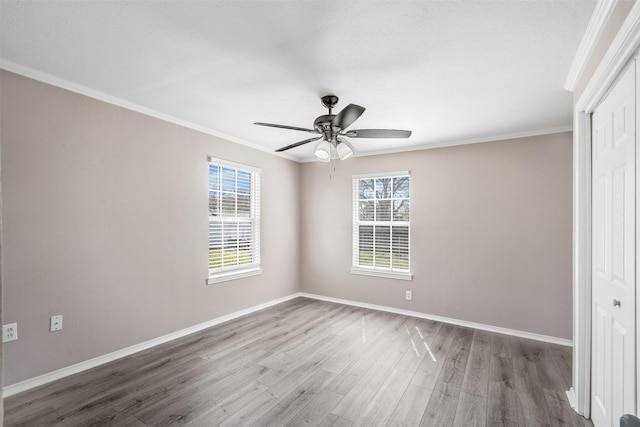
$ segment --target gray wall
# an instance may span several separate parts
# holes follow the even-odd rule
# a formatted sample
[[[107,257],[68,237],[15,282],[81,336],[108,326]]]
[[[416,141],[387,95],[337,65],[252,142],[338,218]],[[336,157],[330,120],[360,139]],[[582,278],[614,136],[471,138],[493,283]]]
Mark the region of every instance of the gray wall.
[[[336,165],[336,170],[330,180],[328,164],[307,163],[302,166],[302,290],[310,293],[382,305],[568,339],[572,337],[571,236],[572,206],[572,136],[571,132],[549,135],[445,148],[349,159]],[[414,279],[410,282],[350,274],[351,252],[352,174],[411,170],[411,260]],[[413,290],[413,301],[404,301],[405,290]]]
[[[1,80],[2,196],[5,323],[18,322],[19,340],[5,345],[5,386],[216,318],[222,315],[295,293],[299,290],[299,164],[3,71]],[[207,155],[262,168],[262,275],[207,286]],[[63,314],[65,326],[61,332],[48,333],[49,315]]]

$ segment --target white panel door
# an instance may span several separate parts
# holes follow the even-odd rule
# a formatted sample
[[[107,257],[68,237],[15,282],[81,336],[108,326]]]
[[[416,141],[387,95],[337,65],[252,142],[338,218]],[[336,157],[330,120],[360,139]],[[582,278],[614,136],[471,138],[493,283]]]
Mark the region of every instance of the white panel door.
[[[625,413],[636,413],[635,376],[635,262],[636,162],[635,62],[622,76],[592,116],[592,242],[592,385],[591,389],[592,407],[592,419],[596,427],[610,427],[619,426],[619,417]]]

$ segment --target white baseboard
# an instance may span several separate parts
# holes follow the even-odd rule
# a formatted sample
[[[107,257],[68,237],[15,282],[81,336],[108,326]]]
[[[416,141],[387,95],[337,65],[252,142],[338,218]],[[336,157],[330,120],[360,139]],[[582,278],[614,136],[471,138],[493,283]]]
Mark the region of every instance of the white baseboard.
[[[113,361],[150,348],[185,336],[208,328],[252,313],[295,298],[300,297],[299,293],[295,293],[287,296],[225,315],[203,323],[131,346],[54,371],[26,380],[7,386],[2,389],[2,393],[3,397],[8,397],[16,394],[51,382]]]
[[[576,410],[576,400],[575,393],[573,387],[570,388],[570,389],[566,391],[567,398],[571,408],[575,410]]]
[[[320,300],[382,311],[437,321],[445,323],[487,331],[545,342],[567,346],[572,346],[572,340],[527,332],[500,327],[461,320],[401,309],[341,299],[306,293],[302,292],[299,296]]]
[[[572,342],[569,340],[505,328],[471,322],[385,306],[371,304],[301,292],[298,292],[287,296],[231,313],[197,325],[150,340],[101,356],[91,359],[4,387],[2,392],[4,398],[48,383],[101,365],[185,336],[208,328],[258,311],[299,297],[303,297],[382,311],[426,319],[467,327],[525,338],[567,346],[572,346]]]

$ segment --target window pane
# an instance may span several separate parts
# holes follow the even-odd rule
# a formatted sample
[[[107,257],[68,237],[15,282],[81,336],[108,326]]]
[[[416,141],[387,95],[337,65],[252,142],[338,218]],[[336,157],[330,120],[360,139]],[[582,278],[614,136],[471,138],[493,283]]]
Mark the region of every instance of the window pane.
[[[216,165],[210,164],[209,167],[209,189],[212,190],[219,190],[219,177],[220,179],[219,172],[220,168]]]
[[[238,246],[238,264],[248,264],[252,262],[251,243],[252,245],[252,225],[249,223],[239,223]]]
[[[208,241],[209,247],[209,269],[218,268],[222,267],[222,223],[209,223],[209,237]]]
[[[374,179],[360,179],[359,182],[359,199],[370,199],[374,197]]]
[[[397,269],[408,270],[409,264],[409,228],[402,226],[394,226],[392,229],[392,267]]]
[[[364,247],[372,249],[374,241],[374,236],[373,232],[374,230],[373,226],[359,226],[359,244],[361,248]]]
[[[409,221],[409,214],[410,202],[407,198],[403,200],[393,200],[393,221]]]
[[[236,215],[236,202],[234,193],[229,193],[223,192],[222,195],[221,206],[222,204],[222,215],[225,216],[232,216],[232,217]]]
[[[208,240],[210,249],[222,249],[222,224],[219,222],[209,222],[209,236]]]
[[[397,177],[393,178],[393,198],[409,198],[409,177]]]
[[[376,178],[376,198],[380,199],[385,198],[391,198],[392,194],[392,178]]]
[[[373,242],[374,238],[373,233],[373,226],[359,226],[359,261],[361,266],[368,266],[373,267]]]
[[[391,226],[375,226],[375,244],[376,250],[381,249],[379,248],[387,249],[390,247],[391,241]]]
[[[224,168],[223,166],[222,171],[222,191],[235,192],[236,190],[236,169]]]
[[[251,206],[250,201],[250,196],[243,194],[237,194],[237,217],[250,217],[250,210]]]
[[[374,221],[374,201],[359,201],[359,217],[361,221]]]
[[[222,249],[218,249],[216,250],[210,249],[209,252],[209,269],[221,268],[223,266],[222,261]]]
[[[249,172],[239,171],[237,173],[237,192],[244,194],[250,194],[251,184],[251,175]]]
[[[217,216],[219,215],[218,206],[218,201],[219,193],[216,191],[209,191],[209,216]]]
[[[376,221],[391,221],[391,200],[380,200],[376,202]]]
[[[391,267],[391,241],[390,236],[391,227],[387,226],[375,226],[375,265],[377,267],[384,267],[386,268]]]
[[[225,222],[223,225],[223,264],[225,267],[229,266],[238,265],[238,224],[231,222]]]

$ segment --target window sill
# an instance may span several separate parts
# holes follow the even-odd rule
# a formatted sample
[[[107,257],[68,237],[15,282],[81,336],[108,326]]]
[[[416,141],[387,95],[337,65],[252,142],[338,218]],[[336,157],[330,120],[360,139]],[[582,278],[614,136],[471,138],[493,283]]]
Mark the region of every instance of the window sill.
[[[370,269],[366,269],[351,267],[351,274],[371,276],[385,278],[410,281],[413,279],[413,275],[409,272],[399,272],[385,271]]]
[[[212,276],[207,279],[207,284],[209,285],[221,282],[233,280],[262,274],[262,269],[259,267],[253,267],[251,268],[223,273]]]

